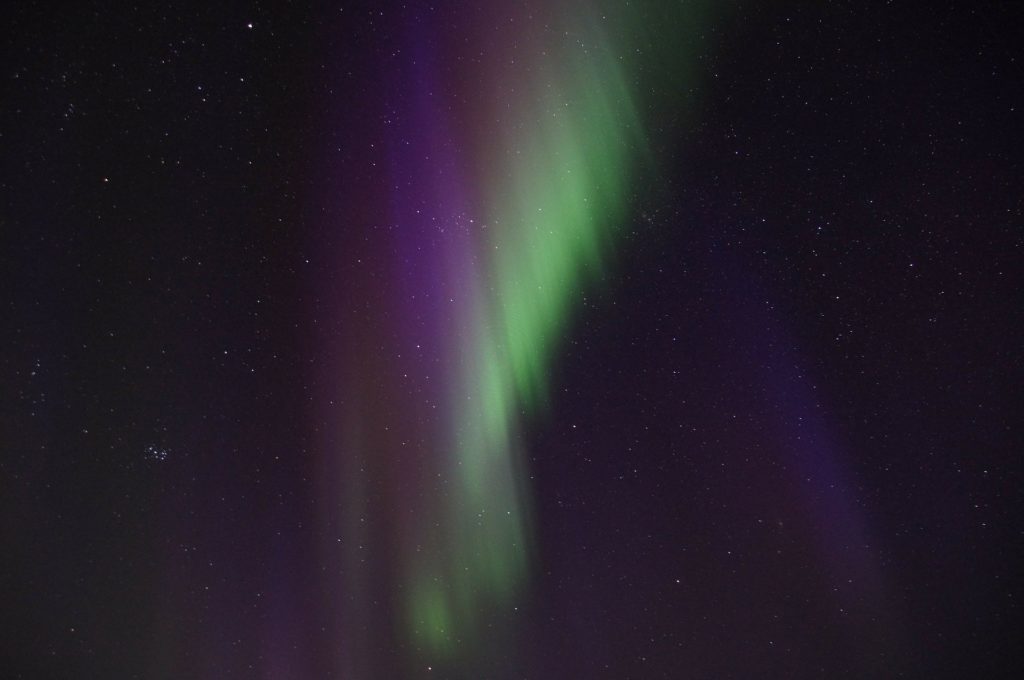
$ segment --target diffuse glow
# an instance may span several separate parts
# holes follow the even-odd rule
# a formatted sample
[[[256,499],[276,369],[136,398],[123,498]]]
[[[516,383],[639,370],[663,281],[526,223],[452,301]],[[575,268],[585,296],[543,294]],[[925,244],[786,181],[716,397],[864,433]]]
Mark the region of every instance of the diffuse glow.
[[[508,604],[526,575],[529,551],[529,505],[524,489],[522,452],[517,438],[521,418],[537,412],[545,403],[550,360],[585,283],[599,274],[616,227],[621,224],[631,176],[641,138],[634,104],[618,60],[597,31],[584,35],[590,49],[582,52],[575,43],[546,48],[548,57],[535,66],[545,77],[521,85],[531,92],[501,124],[505,142],[483,152],[486,228],[473,246],[478,256],[463,325],[456,334],[460,362],[451,400],[454,406],[449,425],[450,469],[453,479],[436,545],[412,566],[409,621],[413,635],[434,654],[451,654],[457,642],[471,642],[483,613],[490,607]]]
[[[657,41],[648,33],[662,29],[675,42],[691,25],[678,16],[651,21],[645,4],[605,11],[573,1],[557,11],[541,3],[530,8],[495,4],[491,35],[465,50],[480,55],[469,78],[472,99],[463,110],[452,104],[466,97],[438,47],[450,36],[420,14],[411,22],[408,56],[394,68],[390,122],[389,240],[370,252],[393,267],[383,279],[394,288],[378,302],[356,301],[379,314],[381,331],[352,352],[351,384],[367,405],[358,417],[364,436],[348,445],[351,472],[367,478],[348,482],[356,504],[388,530],[367,538],[395,571],[379,577],[358,545],[346,551],[352,588],[387,582],[384,616],[411,674],[425,662],[465,675],[489,668],[488,657],[507,655],[500,631],[512,629],[534,555],[529,476],[521,436],[523,424],[544,412],[548,402],[550,368],[581,297],[605,276],[641,176],[653,169],[644,120],[652,115],[650,99],[638,89],[642,46]],[[380,285],[376,279],[359,282],[371,290]],[[404,368],[389,374],[396,355]]]

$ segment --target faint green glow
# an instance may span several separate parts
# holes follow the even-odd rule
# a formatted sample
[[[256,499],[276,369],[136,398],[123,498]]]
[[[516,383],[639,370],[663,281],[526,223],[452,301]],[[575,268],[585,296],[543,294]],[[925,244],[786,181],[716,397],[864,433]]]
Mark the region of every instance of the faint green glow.
[[[530,63],[497,69],[509,97],[495,107],[493,128],[477,161],[480,212],[486,224],[475,244],[470,287],[453,328],[457,368],[450,384],[452,408],[446,428],[446,477],[438,516],[408,568],[408,626],[419,650],[429,657],[466,660],[483,637],[490,612],[510,612],[528,576],[531,551],[531,507],[519,433],[522,421],[547,408],[550,366],[584,293],[603,278],[641,176],[654,168],[644,122],[657,114],[652,98],[637,89],[642,69],[667,92],[657,99],[678,119],[691,90],[690,72],[696,48],[697,2],[665,9],[654,3],[628,3],[590,12],[575,2],[563,30],[545,29],[530,50]]]
[[[445,503],[438,554],[425,555],[415,567],[408,623],[418,643],[435,655],[450,654],[458,644],[472,641],[484,610],[509,605],[528,572],[530,508],[523,490],[522,457],[517,436],[520,420],[541,409],[547,401],[549,363],[586,283],[600,275],[614,230],[622,221],[631,177],[641,143],[637,113],[619,62],[595,34],[589,52],[567,48],[537,67],[546,75],[532,84],[533,96],[524,98],[505,125],[513,132],[487,153],[488,174],[483,178],[488,226],[478,248],[475,296],[458,332],[461,369],[454,388],[450,441],[453,478]]]

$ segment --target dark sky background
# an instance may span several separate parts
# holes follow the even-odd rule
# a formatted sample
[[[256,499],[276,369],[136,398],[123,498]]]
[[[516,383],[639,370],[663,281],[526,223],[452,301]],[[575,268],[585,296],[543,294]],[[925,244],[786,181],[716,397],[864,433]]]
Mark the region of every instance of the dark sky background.
[[[551,407],[526,431],[538,555],[515,645],[485,678],[1010,678],[1021,673],[1022,436],[1021,385],[1022,70],[1015,3],[746,2],[707,26],[693,109],[647,121],[664,176],[636,198],[612,267],[576,314],[552,367]],[[360,278],[339,267],[337,254],[361,248],[380,178],[365,163],[366,140],[383,139],[387,97],[380,75],[407,27],[411,10],[395,3],[142,5],[82,2],[62,9],[26,1],[6,10],[0,88],[0,676],[15,678],[356,678],[340,660],[361,644],[373,677],[436,677],[388,662],[406,654],[388,623],[388,605],[341,614],[326,602],[345,598],[318,519],[331,497],[324,402],[332,395],[331,360],[354,334],[334,313],[337,298],[387,275],[386,266]],[[437,23],[465,24],[460,4],[438,2]],[[365,618],[364,635],[345,637],[338,616]],[[349,187],[341,198],[327,199],[341,180]]]

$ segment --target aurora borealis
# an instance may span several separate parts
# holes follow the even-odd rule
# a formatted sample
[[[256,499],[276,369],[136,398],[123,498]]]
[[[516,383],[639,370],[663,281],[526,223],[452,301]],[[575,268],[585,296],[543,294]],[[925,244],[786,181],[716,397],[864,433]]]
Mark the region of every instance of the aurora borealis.
[[[642,10],[632,8],[610,17],[588,3],[566,3],[551,10],[540,6],[507,11],[508,30],[488,41],[486,55],[472,68],[482,84],[471,117],[483,120],[474,130],[456,106],[458,85],[445,78],[434,44],[421,38],[433,20],[427,10],[411,11],[408,45],[387,77],[397,93],[392,130],[388,134],[388,215],[393,231],[376,258],[395,261],[398,287],[381,305],[394,325],[394,345],[362,345],[352,350],[354,384],[393,379],[374,400],[395,412],[417,413],[398,443],[360,427],[360,438],[341,445],[340,456],[350,456],[349,448],[412,470],[390,483],[412,510],[395,516],[396,549],[400,557],[390,590],[400,594],[392,605],[405,624],[396,638],[414,650],[411,663],[486,673],[488,655],[511,652],[494,641],[512,633],[482,633],[514,612],[529,581],[533,558],[531,487],[520,428],[545,415],[551,368],[581,298],[604,276],[632,199],[643,193],[634,185],[641,168],[654,169],[634,76],[639,61],[623,27],[641,24]],[[383,364],[391,354],[401,358],[403,371],[382,379],[377,361],[366,367],[366,356],[378,353]],[[699,16],[692,11],[669,13],[681,35]],[[355,497],[368,481],[353,473],[342,489],[342,497]],[[428,375],[431,382],[410,392],[404,382]],[[348,513],[374,514],[373,503],[366,500]],[[344,420],[362,419],[356,403]],[[427,329],[409,322],[428,314]]]
[[[598,272],[621,219],[639,132],[632,98],[611,48],[599,31],[585,31],[569,23],[568,37],[545,41],[545,36],[521,35],[527,55],[551,54],[514,69],[495,66],[494,119],[480,134],[486,139],[468,168],[451,180],[466,186],[465,176],[478,176],[480,190],[468,198],[466,212],[480,217],[467,223],[457,204],[434,224],[424,220],[409,226],[427,231],[457,231],[441,247],[447,270],[460,274],[420,293],[448,299],[455,309],[442,315],[446,340],[453,352],[442,364],[439,378],[445,385],[437,441],[427,441],[428,455],[437,456],[437,475],[449,483],[443,499],[417,519],[416,549],[408,568],[409,626],[428,651],[460,654],[457,644],[473,649],[479,613],[497,605],[510,607],[527,574],[530,547],[529,498],[519,431],[521,419],[535,416],[547,397],[549,363],[569,317],[573,300]],[[443,205],[446,195],[430,196],[427,205]],[[459,174],[457,158],[451,166],[435,172]],[[426,139],[425,148],[441,147],[440,139]],[[434,136],[442,132],[417,123],[412,124]]]
[[[799,2],[788,0],[520,0],[513,2],[114,3],[51,7],[29,1],[9,8],[0,107],[0,593],[0,677],[225,680],[521,680],[689,678],[1019,678],[1022,423],[1015,397],[1021,381],[1021,98],[1013,4]]]

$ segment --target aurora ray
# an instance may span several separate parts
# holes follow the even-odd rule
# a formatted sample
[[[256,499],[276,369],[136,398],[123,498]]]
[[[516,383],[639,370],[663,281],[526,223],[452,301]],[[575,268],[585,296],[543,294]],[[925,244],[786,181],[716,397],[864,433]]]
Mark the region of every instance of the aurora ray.
[[[474,92],[473,118],[460,111],[459,83],[442,62],[428,12],[415,16],[405,40],[410,55],[391,71],[389,174],[389,240],[378,255],[394,262],[389,272],[394,282],[382,304],[390,310],[391,339],[378,338],[352,352],[360,361],[348,369],[352,382],[366,397],[358,415],[350,407],[345,422],[359,421],[364,436],[348,444],[350,472],[346,497],[357,500],[349,515],[373,511],[363,494],[370,482],[355,472],[383,461],[399,471],[390,486],[394,540],[397,639],[415,650],[408,663],[431,662],[469,670],[494,644],[495,628],[507,619],[528,580],[533,558],[530,495],[521,427],[546,411],[551,365],[581,297],[607,274],[610,256],[638,191],[637,178],[652,168],[643,112],[654,108],[638,91],[639,45],[662,26],[689,26],[679,14],[663,25],[639,8],[602,11],[580,2],[557,9],[489,7],[507,13],[508,33],[478,38],[481,57],[473,81],[489,83],[484,92]],[[387,371],[368,372],[365,354],[380,354],[386,345],[401,367],[401,379]],[[366,408],[403,414],[401,425],[375,423]],[[358,556],[349,553],[350,572],[360,572]],[[347,586],[358,591],[359,577]]]

